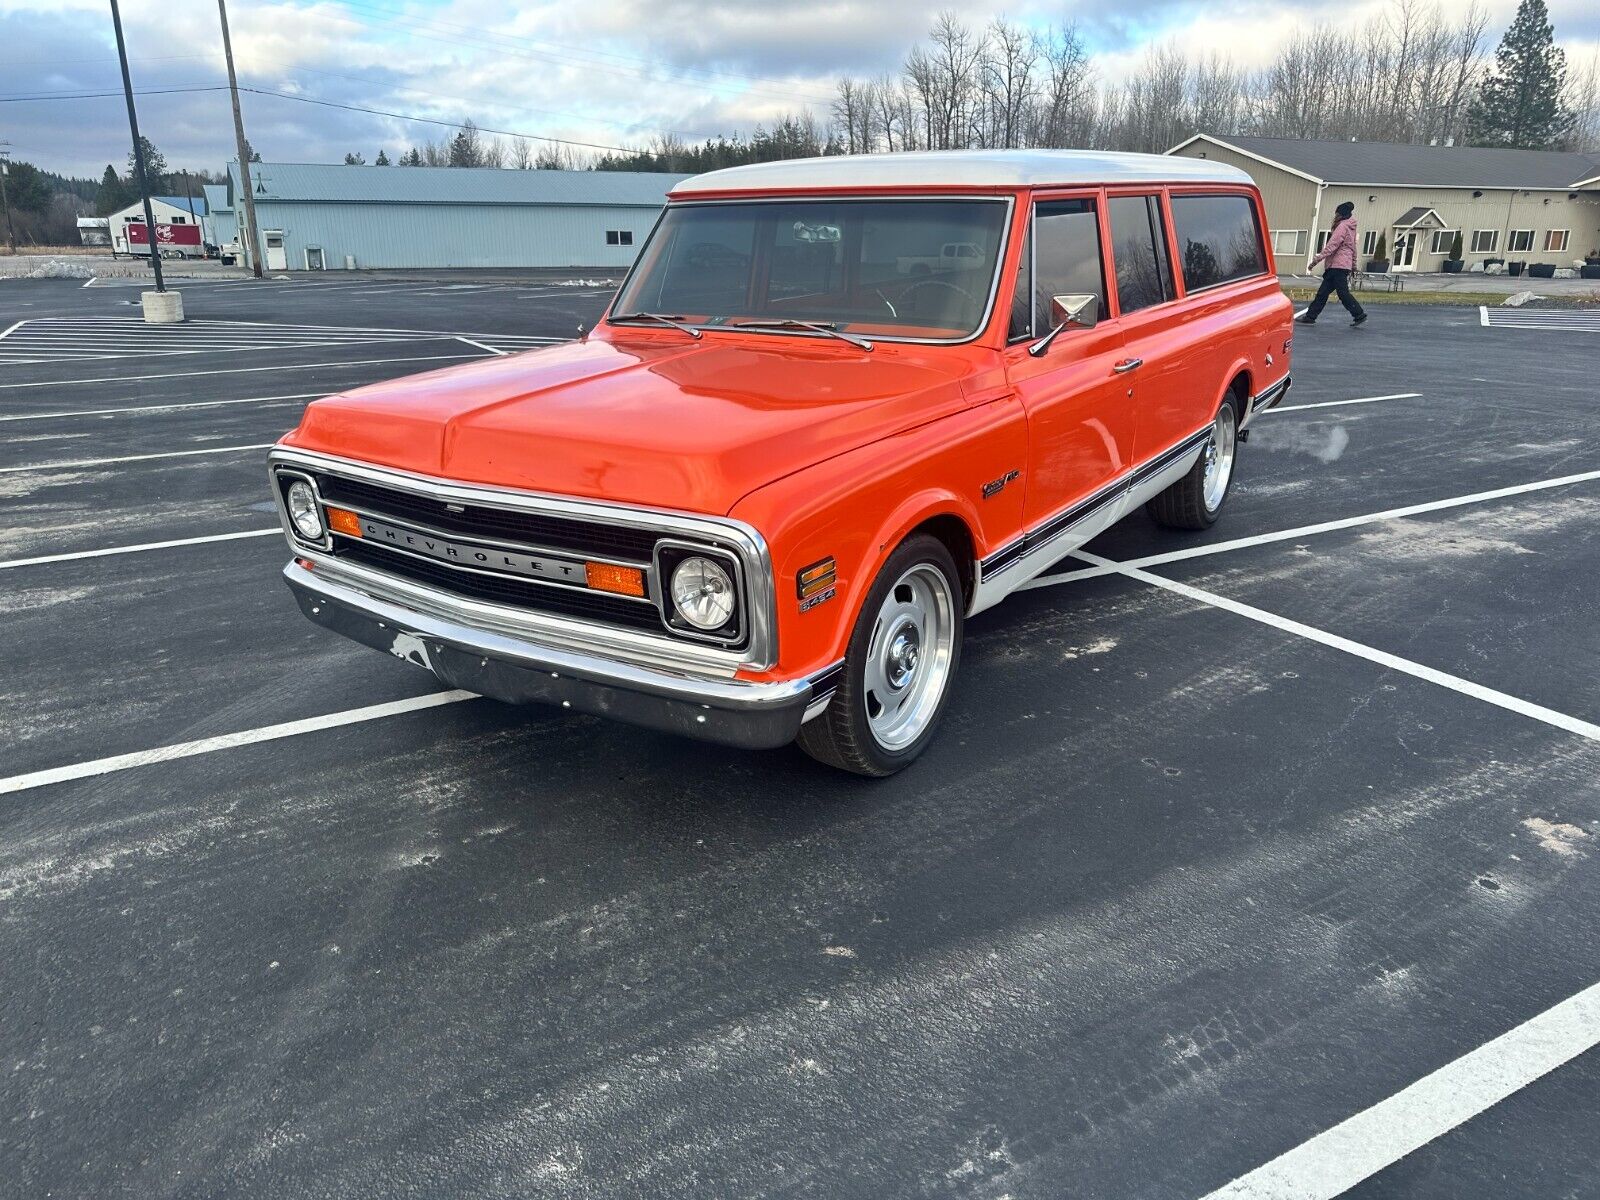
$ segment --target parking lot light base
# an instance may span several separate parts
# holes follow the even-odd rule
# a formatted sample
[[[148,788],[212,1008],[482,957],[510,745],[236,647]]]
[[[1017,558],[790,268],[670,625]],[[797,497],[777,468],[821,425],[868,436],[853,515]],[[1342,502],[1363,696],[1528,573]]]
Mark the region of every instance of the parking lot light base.
[[[143,315],[146,322],[152,324],[168,324],[181,323],[184,319],[183,305],[181,293],[176,291],[146,291],[141,294]]]

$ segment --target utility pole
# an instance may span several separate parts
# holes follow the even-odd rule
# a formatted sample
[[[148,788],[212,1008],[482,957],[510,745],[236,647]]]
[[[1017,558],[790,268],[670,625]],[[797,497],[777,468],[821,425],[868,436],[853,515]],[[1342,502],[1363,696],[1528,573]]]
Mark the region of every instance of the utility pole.
[[[142,141],[137,123],[136,111],[123,31],[117,0],[109,0],[113,20],[132,139],[136,174],[144,210],[150,259],[155,275],[156,293],[165,293],[165,288],[157,239],[156,224],[152,208]]]
[[[14,231],[6,186],[6,178],[9,168],[9,148],[10,142],[0,142],[0,208],[3,208],[6,227],[7,241],[10,255],[15,256],[17,252]]]
[[[247,141],[245,136],[225,1],[218,0],[219,12],[228,77],[239,164],[244,219],[241,225],[242,241],[255,277],[262,278],[263,270],[260,256]],[[237,202],[234,210],[237,218],[239,211]]]
[[[191,224],[197,227],[201,226],[195,211],[192,183],[189,170],[185,169],[181,172],[183,176],[185,185],[185,193]],[[200,255],[203,260],[205,256],[205,241],[202,229],[200,237]]]

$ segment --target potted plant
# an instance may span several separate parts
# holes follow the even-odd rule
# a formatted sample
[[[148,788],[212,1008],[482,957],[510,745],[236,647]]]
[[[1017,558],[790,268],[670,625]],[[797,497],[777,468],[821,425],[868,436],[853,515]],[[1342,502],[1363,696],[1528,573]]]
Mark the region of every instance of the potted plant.
[[[1554,277],[1556,266],[1552,263],[1533,263],[1528,268],[1529,277],[1550,279]]]
[[[1374,258],[1368,261],[1366,265],[1366,272],[1387,272],[1391,266],[1387,257],[1387,246],[1386,235],[1380,233],[1376,246]]]
[[[1448,257],[1442,264],[1444,273],[1459,273],[1464,269],[1463,250],[1463,244],[1461,233],[1457,230],[1452,240]]]
[[[1580,277],[1587,279],[1600,279],[1600,250],[1591,250],[1585,258],[1584,264],[1580,269]]]

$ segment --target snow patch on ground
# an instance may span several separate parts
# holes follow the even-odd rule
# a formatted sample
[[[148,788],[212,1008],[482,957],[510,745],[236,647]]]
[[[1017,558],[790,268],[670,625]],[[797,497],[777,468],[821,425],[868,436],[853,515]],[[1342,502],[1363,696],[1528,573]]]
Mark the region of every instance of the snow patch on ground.
[[[1522,826],[1530,832],[1542,848],[1565,857],[1584,857],[1582,845],[1590,836],[1587,831],[1576,825],[1568,823],[1552,822],[1543,818],[1533,817],[1523,821]]]
[[[1325,464],[1331,464],[1340,458],[1349,444],[1349,435],[1343,425],[1321,428],[1314,426],[1293,426],[1270,423],[1252,427],[1251,447],[1277,453],[1291,453],[1308,455]]]

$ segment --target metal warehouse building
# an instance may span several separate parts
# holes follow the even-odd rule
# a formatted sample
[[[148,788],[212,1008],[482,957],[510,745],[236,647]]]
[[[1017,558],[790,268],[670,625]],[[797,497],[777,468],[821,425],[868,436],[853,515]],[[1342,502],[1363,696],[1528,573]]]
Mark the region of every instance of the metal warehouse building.
[[[252,163],[251,180],[265,268],[272,271],[358,268],[627,267],[656,219],[669,189],[686,176],[658,173]],[[230,163],[226,203],[215,208],[218,233],[234,228],[242,217],[238,164]]]

